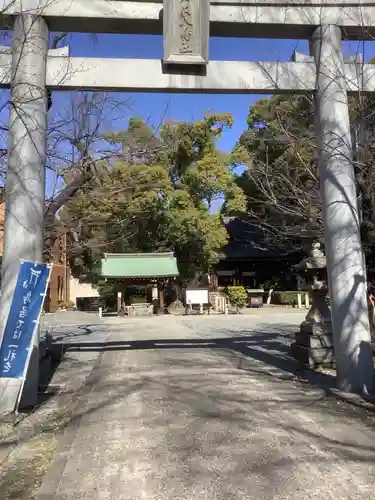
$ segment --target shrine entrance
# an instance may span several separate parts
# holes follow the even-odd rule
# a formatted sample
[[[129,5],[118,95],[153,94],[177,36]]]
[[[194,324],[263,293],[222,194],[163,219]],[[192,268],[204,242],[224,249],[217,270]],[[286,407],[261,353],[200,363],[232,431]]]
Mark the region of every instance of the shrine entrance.
[[[317,116],[317,134],[320,143],[319,164],[325,236],[338,380],[341,389],[349,391],[372,388],[373,372],[371,349],[362,349],[370,344],[370,334],[366,293],[366,269],[362,251],[353,164],[347,93],[366,93],[375,91],[375,67],[364,63],[358,58],[344,59],[341,46],[342,38],[368,40],[375,37],[375,12],[372,1],[351,2],[343,0],[327,4],[322,0],[282,3],[277,0],[251,2],[236,0],[159,0],[138,2],[130,0],[16,0],[12,2],[1,0],[2,24],[13,28],[12,48],[1,51],[0,82],[2,87],[10,87],[12,104],[9,128],[9,154],[6,190],[6,207],[0,319],[4,326],[7,317],[17,277],[19,259],[41,261],[43,256],[43,231],[45,191],[46,136],[48,99],[47,90],[91,90],[141,92],[249,93],[256,94],[285,93],[312,93],[315,97]],[[164,54],[162,60],[86,58],[70,57],[68,48],[49,50],[49,31],[136,34],[164,34]],[[291,62],[211,61],[208,56],[210,36],[308,39],[311,47],[309,55],[295,53]]]
[[[109,282],[115,282],[117,285],[117,313],[121,315],[134,316],[141,315],[164,314],[165,305],[164,300],[164,290],[168,283],[174,281],[179,275],[176,259],[172,253],[139,253],[137,254],[105,254],[104,258],[101,263],[101,275]],[[129,289],[133,287],[133,295]],[[140,286],[143,290],[139,290]]]

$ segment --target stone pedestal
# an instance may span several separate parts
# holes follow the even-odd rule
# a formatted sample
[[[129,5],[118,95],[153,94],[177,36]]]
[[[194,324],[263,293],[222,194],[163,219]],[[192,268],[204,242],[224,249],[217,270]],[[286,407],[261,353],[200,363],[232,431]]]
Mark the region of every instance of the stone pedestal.
[[[300,329],[295,335],[295,342],[291,344],[291,349],[293,357],[302,363],[314,368],[321,366],[324,367],[334,367],[334,358],[333,337],[330,312],[327,302],[327,290],[310,290],[312,301],[312,305],[305,319],[300,325]]]
[[[333,336],[331,320],[331,313],[328,304],[327,292],[328,292],[325,276],[326,270],[326,259],[318,245],[315,245],[309,257],[296,266],[296,269],[304,273],[307,282],[306,291],[309,291],[312,301],[311,306],[304,321],[300,324],[300,329],[295,335],[295,341],[291,346],[291,352],[294,358],[303,364],[312,368],[323,367],[329,367],[331,368],[335,366],[334,355]]]

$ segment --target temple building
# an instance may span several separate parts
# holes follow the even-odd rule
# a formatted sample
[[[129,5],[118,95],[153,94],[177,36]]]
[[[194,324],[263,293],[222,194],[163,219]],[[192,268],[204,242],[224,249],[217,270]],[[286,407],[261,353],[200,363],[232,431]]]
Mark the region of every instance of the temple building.
[[[228,286],[243,285],[247,290],[266,289],[277,284],[278,289],[297,290],[297,276],[291,270],[292,265],[301,260],[301,252],[292,252],[270,241],[260,226],[253,220],[236,217],[224,217],[223,222],[229,234],[229,240],[220,253],[220,259],[210,274],[209,287],[211,291],[216,291]],[[168,284],[172,284],[179,275],[177,262],[173,254],[169,252],[149,254],[106,254],[102,261],[102,276],[108,280],[115,280],[119,285],[118,289],[121,294],[121,306],[133,302],[141,289],[146,301],[157,303],[163,307],[164,299],[168,302],[165,291]],[[58,228],[58,235],[51,253],[51,261],[54,265],[48,289],[45,310],[49,312],[55,311],[64,303],[72,302],[80,308],[87,308],[82,302],[98,301],[98,290],[89,283],[81,283],[71,276],[68,259],[69,233],[61,224]],[[0,259],[2,255],[3,233],[3,223],[5,211],[4,202],[0,202]]]
[[[229,236],[229,240],[220,253],[220,259],[211,277],[211,282],[214,289],[229,286],[241,285],[249,289],[267,288],[273,283],[278,282],[281,289],[288,290],[296,290],[297,284],[297,278],[296,273],[291,272],[291,266],[301,260],[301,253],[283,247],[270,239],[256,221],[249,219],[237,217],[224,217],[223,221]]]

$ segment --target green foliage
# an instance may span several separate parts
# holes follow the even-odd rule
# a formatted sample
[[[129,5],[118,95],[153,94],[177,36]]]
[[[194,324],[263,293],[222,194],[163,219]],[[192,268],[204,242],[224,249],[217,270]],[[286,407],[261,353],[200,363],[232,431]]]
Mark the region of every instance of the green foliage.
[[[182,278],[189,279],[198,271],[205,272],[218,261],[218,252],[227,241],[228,236],[218,213],[211,212],[214,200],[226,198],[225,212],[238,212],[246,208],[246,200],[231,170],[233,155],[224,154],[217,149],[216,142],[226,128],[232,125],[232,115],[206,115],[203,120],[195,122],[164,122],[156,135],[140,118],[130,120],[128,129],[122,132],[106,134],[105,139],[117,151],[115,160],[99,163],[96,177],[90,182],[90,189],[81,190],[70,202],[64,213],[64,221],[72,227],[79,227],[79,244],[90,251],[92,266],[98,261],[103,252],[119,252],[124,253],[137,252],[174,251],[177,257]]]
[[[118,285],[116,282],[112,281],[99,280],[98,287],[98,292],[100,296],[104,302],[106,307],[111,309],[116,307],[117,303],[117,295]]]
[[[245,306],[247,302],[247,294],[245,288],[242,286],[231,286],[226,288],[226,293],[232,306],[235,306],[237,309],[237,311]]]
[[[315,129],[315,113],[314,104],[310,96],[291,95],[285,96],[281,95],[261,100],[249,108],[248,129],[240,137],[235,152],[249,168],[235,181],[246,195],[248,212],[266,226],[270,231],[271,237],[277,237],[279,242],[301,243],[301,235],[305,234],[323,240],[323,228],[319,184],[319,173],[316,167],[316,154],[318,150],[318,138]],[[369,95],[359,99],[350,98],[349,105],[353,139],[357,145],[354,167],[361,209],[362,223],[361,228],[363,244],[367,250],[367,263],[375,270],[375,256],[372,249],[375,243],[375,172],[373,166],[375,151],[375,116],[373,111],[375,99]],[[266,127],[261,129],[254,127],[257,121],[265,123]]]
[[[198,203],[205,201],[209,209],[211,209],[213,201],[224,195],[231,192],[236,186],[233,181],[233,177],[226,162],[227,157],[217,152],[212,153],[208,153],[202,158],[198,160],[192,168],[189,168],[181,178],[181,182],[186,185],[191,196]]]
[[[248,130],[242,134],[236,150],[245,150],[249,156],[245,161],[249,168],[237,180],[237,184],[247,196],[248,212],[268,226],[272,233],[280,238],[298,239],[301,232],[307,231],[321,238],[322,228],[320,209],[319,179],[314,160],[317,144],[314,125],[314,112],[311,100],[304,96],[276,96],[263,100],[250,107],[248,118]],[[262,129],[254,128],[255,122],[264,122],[267,126]]]

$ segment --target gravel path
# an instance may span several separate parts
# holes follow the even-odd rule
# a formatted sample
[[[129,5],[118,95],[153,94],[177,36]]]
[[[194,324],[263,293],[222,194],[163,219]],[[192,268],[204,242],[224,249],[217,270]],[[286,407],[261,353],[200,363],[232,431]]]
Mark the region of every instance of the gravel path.
[[[155,318],[124,321],[111,332],[107,340],[88,340],[71,349],[100,353],[76,416],[61,441],[59,451],[40,492],[40,499],[79,500],[87,499],[114,500],[245,500],[372,499],[375,483],[375,432],[369,420],[353,414],[342,404],[327,399],[319,388],[315,389],[295,381],[291,373],[293,365],[287,354],[287,345],[302,316],[284,314],[269,316],[260,312],[251,317]]]

